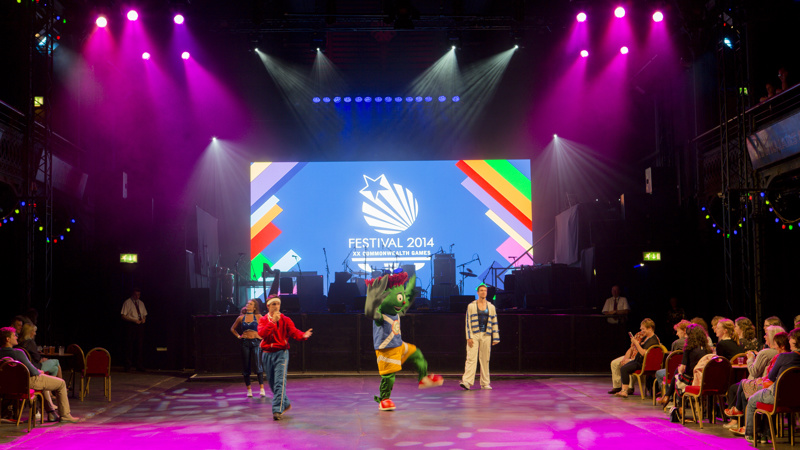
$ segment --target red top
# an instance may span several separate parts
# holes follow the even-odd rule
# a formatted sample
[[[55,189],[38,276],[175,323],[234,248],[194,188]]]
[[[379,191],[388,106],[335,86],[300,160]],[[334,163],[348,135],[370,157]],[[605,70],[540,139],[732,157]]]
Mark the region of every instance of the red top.
[[[304,333],[296,328],[292,320],[283,313],[277,323],[272,321],[269,315],[264,316],[259,320],[258,333],[263,339],[260,345],[262,350],[266,352],[272,352],[289,349],[289,337],[299,341],[306,340]]]

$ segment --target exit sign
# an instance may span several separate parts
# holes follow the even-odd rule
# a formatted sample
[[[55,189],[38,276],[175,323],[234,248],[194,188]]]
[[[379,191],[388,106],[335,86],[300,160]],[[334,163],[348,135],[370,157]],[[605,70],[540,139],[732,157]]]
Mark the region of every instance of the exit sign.
[[[120,254],[120,263],[124,263],[133,264],[138,263],[138,254]]]
[[[644,252],[643,255],[643,260],[646,261],[660,261],[661,259],[661,253],[659,252]]]

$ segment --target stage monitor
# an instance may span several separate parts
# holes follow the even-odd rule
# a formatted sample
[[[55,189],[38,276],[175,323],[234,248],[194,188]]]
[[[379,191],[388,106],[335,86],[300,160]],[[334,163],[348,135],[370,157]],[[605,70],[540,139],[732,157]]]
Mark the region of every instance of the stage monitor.
[[[265,263],[282,271],[324,271],[327,266],[335,272],[346,272],[369,277],[377,270],[392,270],[413,264],[418,279],[417,286],[430,286],[434,254],[454,253],[459,273],[467,268],[479,274],[495,260],[497,267],[506,266],[519,257],[517,265],[532,265],[531,160],[452,160],[444,161],[295,162],[253,162],[250,168],[251,261],[259,269]],[[465,292],[472,292],[481,281],[480,276],[465,279]]]

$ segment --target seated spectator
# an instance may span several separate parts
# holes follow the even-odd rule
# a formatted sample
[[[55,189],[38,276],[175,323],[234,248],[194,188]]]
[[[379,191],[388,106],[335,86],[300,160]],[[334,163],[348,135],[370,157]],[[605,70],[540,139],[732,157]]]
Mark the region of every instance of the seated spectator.
[[[746,351],[756,351],[759,346],[758,340],[755,336],[755,327],[749,319],[745,317],[740,317],[736,319],[734,329],[740,346]]]
[[[768,343],[769,348],[762,350],[753,358],[753,352],[748,352],[748,378],[736,383],[730,387],[727,396],[727,402],[730,407],[724,411],[727,416],[732,417],[742,416],[748,398],[763,387],[763,383],[778,354],[789,351],[788,334],[779,326],[770,326],[765,333],[765,338]],[[737,419],[725,426],[730,429],[738,429],[740,426]]]
[[[64,380],[44,374],[31,364],[24,351],[12,348],[18,344],[18,337],[15,329],[11,327],[0,328],[0,341],[3,345],[0,349],[0,358],[8,356],[15,360],[24,364],[28,369],[30,373],[30,387],[36,390],[51,391],[56,393],[58,400],[60,415],[52,410],[47,411],[49,420],[72,423],[76,423],[79,419],[70,414],[70,407],[67,394],[67,388]]]
[[[15,318],[12,320],[11,326],[15,329],[18,334],[21,333],[22,326],[25,322],[26,320],[27,319],[22,316],[17,316],[13,317]]]
[[[690,322],[701,326],[705,332],[708,340],[708,346],[709,348],[713,348],[713,343],[710,336],[709,335],[709,329],[707,324],[704,319],[700,317],[696,317],[690,320]]]
[[[788,70],[784,67],[781,67],[778,72],[778,77],[781,82],[781,87],[776,89],[776,94],[779,94],[789,89],[794,83],[791,83]]]
[[[708,342],[708,337],[704,329],[699,324],[693,324],[687,327],[687,337],[682,360],[675,374],[675,379],[668,387],[666,395],[661,401],[662,404],[667,403],[676,390],[678,381],[682,382],[682,387],[693,384],[694,370],[700,360],[706,355],[712,352]]]
[[[678,338],[672,344],[670,350],[671,352],[679,350],[682,350],[685,345],[686,337],[686,329],[692,323],[686,320],[682,320],[672,327],[675,331]],[[656,389],[659,393],[661,390],[661,385],[666,373],[666,368],[657,370],[655,375],[657,384]]]
[[[800,328],[800,315],[799,315],[794,318],[794,324],[795,328]]]
[[[630,375],[636,371],[642,368],[645,353],[650,347],[661,344],[658,338],[655,334],[655,324],[651,319],[647,318],[640,323],[640,329],[644,334],[643,339],[638,339],[631,334],[631,344],[635,347],[636,353],[633,360],[626,363],[620,369],[621,383],[624,387],[630,385]],[[633,389],[621,390],[614,395],[625,398],[633,393]]]
[[[720,318],[714,329],[718,338],[718,342],[716,348],[716,354],[729,360],[737,354],[744,352],[744,349],[740,346],[736,340],[735,325],[732,320],[725,318]]]
[[[19,336],[20,344],[16,347],[25,349],[30,357],[31,363],[38,369],[54,377],[62,378],[62,371],[58,359],[50,359],[42,357],[35,340],[37,329],[36,325],[25,323],[22,328],[22,332]]]
[[[748,442],[754,443],[754,419],[755,411],[758,403],[774,404],[775,400],[774,395],[774,384],[778,377],[787,369],[800,366],[800,349],[798,346],[798,339],[800,339],[800,328],[795,328],[789,333],[788,338],[791,351],[779,354],[776,358],[775,363],[769,372],[767,379],[764,383],[764,388],[753,394],[748,400],[745,415],[745,430],[735,430],[733,434],[744,435]]]
[[[634,359],[637,353],[636,348],[632,343],[624,355],[611,361],[612,388],[607,394],[616,394],[622,390],[621,373],[620,374],[621,367]],[[640,341],[645,338],[645,333],[641,331],[635,335],[635,339]],[[625,386],[629,393],[633,392],[633,386]]]

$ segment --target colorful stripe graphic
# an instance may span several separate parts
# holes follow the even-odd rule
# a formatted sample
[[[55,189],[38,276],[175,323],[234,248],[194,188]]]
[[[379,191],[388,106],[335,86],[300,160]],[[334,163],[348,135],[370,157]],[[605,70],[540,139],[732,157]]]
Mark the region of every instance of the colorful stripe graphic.
[[[465,188],[488,208],[486,215],[491,220],[510,237],[496,249],[505,261],[512,254],[520,255],[528,250],[530,258],[522,258],[519,263],[531,264],[532,260],[531,237],[532,226],[531,187],[531,180],[507,160],[460,160],[455,165],[469,177],[461,183]]]
[[[279,200],[274,194],[305,166],[305,163],[289,162],[253,162],[250,167],[251,215],[250,219],[251,227],[251,266],[257,268],[273,261],[264,254],[268,246],[281,234],[281,230],[274,222],[283,210],[278,204]],[[286,250],[278,261],[288,265],[287,255],[297,255],[293,250]],[[250,274],[255,281],[261,277],[261,273]]]

